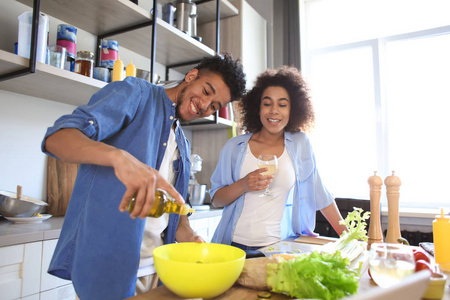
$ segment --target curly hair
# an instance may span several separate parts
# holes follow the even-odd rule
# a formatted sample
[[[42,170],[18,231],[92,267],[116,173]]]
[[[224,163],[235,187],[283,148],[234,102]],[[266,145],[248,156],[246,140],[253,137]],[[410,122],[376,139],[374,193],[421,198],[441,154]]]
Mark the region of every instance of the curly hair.
[[[217,73],[221,75],[226,85],[229,87],[231,96],[231,102],[241,98],[246,91],[245,87],[246,85],[246,77],[239,59],[235,60],[228,54],[218,55],[203,58],[204,59],[194,68],[198,69],[200,74],[202,69],[205,69],[212,72]]]
[[[242,123],[243,129],[247,132],[255,133],[261,130],[263,126],[261,122],[259,114],[262,95],[265,89],[269,87],[283,87],[289,94],[291,106],[289,121],[284,130],[289,132],[308,131],[314,126],[315,117],[312,103],[308,94],[309,90],[299,70],[294,67],[284,66],[278,69],[269,69],[260,74],[257,78],[254,87],[244,96],[239,105],[242,116]]]

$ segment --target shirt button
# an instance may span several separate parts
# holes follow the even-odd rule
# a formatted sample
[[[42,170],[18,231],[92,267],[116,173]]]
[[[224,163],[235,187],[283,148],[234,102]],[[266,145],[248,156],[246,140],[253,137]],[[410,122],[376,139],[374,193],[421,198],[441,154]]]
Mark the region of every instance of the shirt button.
[[[167,143],[163,143],[163,146],[167,146]]]
[[[94,123],[91,119],[89,122],[92,126]]]
[[[172,116],[170,116],[170,120],[173,120],[175,118]]]
[[[176,106],[176,103],[172,103],[172,106]]]

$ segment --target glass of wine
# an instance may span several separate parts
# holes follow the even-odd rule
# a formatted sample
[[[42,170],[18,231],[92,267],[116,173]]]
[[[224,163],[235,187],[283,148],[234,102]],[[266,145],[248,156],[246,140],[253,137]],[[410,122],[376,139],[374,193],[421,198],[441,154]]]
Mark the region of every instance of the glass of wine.
[[[396,284],[404,278],[414,273],[415,269],[415,262],[412,250],[410,246],[399,244],[379,243],[375,243],[371,245],[369,256],[369,266],[372,279],[381,287],[389,287]]]
[[[275,155],[260,155],[257,162],[258,168],[267,168],[268,170],[264,172],[261,173],[261,175],[274,175],[277,171],[278,167],[278,163],[277,156]],[[273,196],[270,191],[268,187],[267,187],[264,192],[264,193],[260,195],[260,197],[269,196]]]

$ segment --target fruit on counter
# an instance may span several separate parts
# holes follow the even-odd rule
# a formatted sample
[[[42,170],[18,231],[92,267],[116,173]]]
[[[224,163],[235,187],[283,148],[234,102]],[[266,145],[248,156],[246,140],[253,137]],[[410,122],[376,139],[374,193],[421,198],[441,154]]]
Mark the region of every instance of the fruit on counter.
[[[418,272],[422,270],[430,270],[428,271],[432,272],[432,268],[429,262],[421,259],[416,261],[416,265],[415,272]]]
[[[370,212],[364,212],[362,215],[363,209],[354,207],[354,210],[348,214],[344,220],[340,221],[340,224],[345,225],[349,231],[344,231],[336,242],[325,244],[321,251],[332,254],[338,251],[341,253],[342,257],[348,258],[351,262],[352,261],[357,258],[360,254],[366,250],[368,238],[366,229],[367,223],[365,222],[370,216]]]
[[[413,251],[414,258],[415,262],[419,261],[420,260],[424,260],[430,264],[431,262],[431,261],[428,255],[425,251],[420,248],[414,248]]]

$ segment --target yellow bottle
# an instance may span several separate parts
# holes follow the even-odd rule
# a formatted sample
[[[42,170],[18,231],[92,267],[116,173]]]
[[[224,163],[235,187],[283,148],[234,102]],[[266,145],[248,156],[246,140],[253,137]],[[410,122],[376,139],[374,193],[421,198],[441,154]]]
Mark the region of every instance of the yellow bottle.
[[[132,64],[132,61],[129,62],[131,63],[127,65],[126,70],[126,75],[127,77],[130,76],[136,77],[136,69],[135,65]]]
[[[186,215],[189,213],[193,213],[196,211],[187,204],[182,205],[178,203],[163,190],[157,189],[155,193],[155,198],[151,209],[148,215],[150,217],[158,218],[165,213],[175,213],[181,215]],[[134,197],[128,206],[126,210],[130,213],[134,210],[135,202]]]
[[[441,208],[441,214],[436,216],[436,218],[433,222],[433,239],[435,251],[435,262],[439,264],[442,269],[450,269],[450,218],[444,214],[444,210],[445,209]]]
[[[123,75],[124,65],[122,61],[121,61],[119,57],[114,63],[113,66],[113,76],[112,81],[119,81],[123,80]]]

